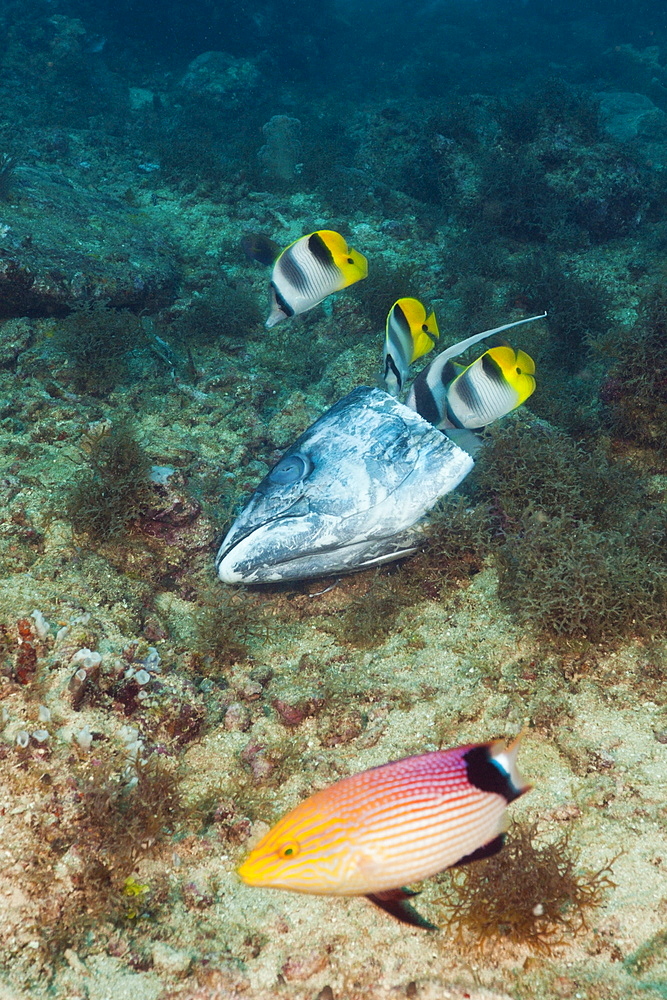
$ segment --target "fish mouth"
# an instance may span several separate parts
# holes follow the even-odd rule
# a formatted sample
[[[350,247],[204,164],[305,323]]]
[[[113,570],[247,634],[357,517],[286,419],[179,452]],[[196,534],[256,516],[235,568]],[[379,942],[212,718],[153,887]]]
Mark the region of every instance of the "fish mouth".
[[[216,561],[217,574],[222,582],[230,585],[272,583],[313,578],[361,570],[409,555],[417,550],[421,533],[417,528],[381,537],[371,538],[359,536],[344,540],[332,538],[326,524],[321,527],[319,542],[311,519],[290,515],[276,518],[247,532],[243,537],[234,539],[228,547],[223,544]]]

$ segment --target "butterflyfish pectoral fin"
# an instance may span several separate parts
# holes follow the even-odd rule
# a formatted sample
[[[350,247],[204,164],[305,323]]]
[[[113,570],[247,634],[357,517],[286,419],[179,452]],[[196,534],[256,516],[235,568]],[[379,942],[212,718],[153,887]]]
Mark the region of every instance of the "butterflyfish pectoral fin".
[[[438,930],[438,927],[422,916],[408,901],[419,893],[402,888],[377,893],[367,894],[367,898],[377,906],[401,922],[409,925],[428,930]]]

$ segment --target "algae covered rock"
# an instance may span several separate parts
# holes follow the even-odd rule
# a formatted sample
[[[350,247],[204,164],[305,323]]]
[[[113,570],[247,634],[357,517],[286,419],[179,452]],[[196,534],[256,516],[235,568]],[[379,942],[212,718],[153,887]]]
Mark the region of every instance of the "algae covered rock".
[[[646,95],[621,91],[601,94],[600,107],[604,130],[610,136],[620,142],[626,142],[636,139],[647,141],[667,141],[667,114],[655,105]]]
[[[208,51],[199,55],[189,64],[180,84],[181,90],[189,96],[198,100],[202,99],[229,108],[235,108],[248,104],[260,82],[260,72],[251,60],[243,58],[236,58],[226,53],[217,51]]]
[[[34,333],[32,324],[28,320],[15,318],[0,324],[0,367],[8,365],[15,361],[20,354],[29,347]]]
[[[0,317],[61,315],[78,305],[101,299],[114,307],[151,308],[165,304],[171,299],[177,276],[166,234],[161,236],[154,223],[114,198],[79,186],[56,171],[22,166],[16,169],[11,200],[2,202],[0,214]]]

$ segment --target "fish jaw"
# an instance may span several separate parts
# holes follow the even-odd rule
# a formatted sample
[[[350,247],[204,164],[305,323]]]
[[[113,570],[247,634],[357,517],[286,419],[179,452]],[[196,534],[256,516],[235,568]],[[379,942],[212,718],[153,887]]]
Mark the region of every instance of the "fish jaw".
[[[441,496],[455,488],[473,467],[473,458],[418,415],[383,390],[359,387],[330,409],[296,441],[257,489],[223,541],[215,563],[220,580],[229,584],[251,584],[303,579],[351,572],[390,561],[414,552],[420,542],[420,522]],[[282,483],[281,471],[297,460],[308,470],[299,482]]]

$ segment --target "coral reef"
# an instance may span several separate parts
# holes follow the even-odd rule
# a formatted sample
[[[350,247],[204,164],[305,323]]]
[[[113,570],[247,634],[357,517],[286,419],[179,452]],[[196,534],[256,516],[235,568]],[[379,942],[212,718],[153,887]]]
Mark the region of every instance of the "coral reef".
[[[0,994],[15,998],[132,996],[142,1000],[389,1000],[416,998],[641,1000],[666,994],[664,756],[667,743],[667,529],[665,502],[667,32],[653,5],[468,2],[352,5],[344,2],[227,4],[141,0],[9,0],[0,6],[0,778]],[[396,565],[343,578],[237,591],[214,579],[215,548],[238,507],[306,426],[356,385],[379,384],[386,310],[403,295],[415,295],[437,311],[443,348],[480,330],[547,310],[547,320],[512,331],[511,343],[537,360],[537,390],[525,408],[488,429],[472,475],[429,518],[420,552]],[[299,801],[343,776],[426,750],[515,735],[528,725],[519,765],[534,789],[511,808],[516,822],[500,855],[423,883],[420,904],[442,933],[411,932],[358,899],[307,897],[244,887],[234,872],[253,842]],[[319,228],[334,228],[369,258],[369,278],[269,332],[264,327],[269,269],[243,255],[242,238],[264,233],[281,248]]]

